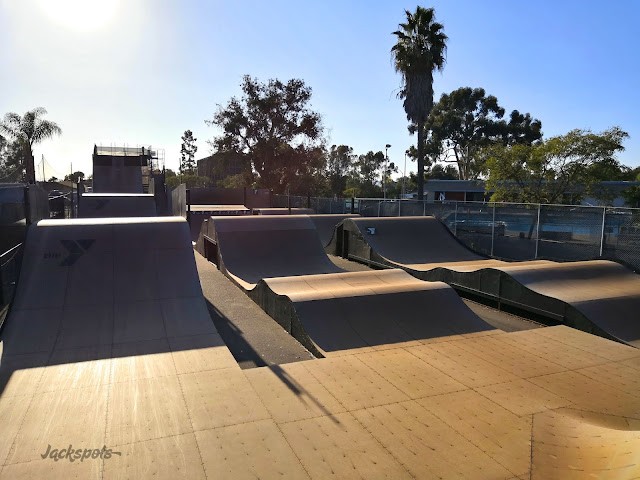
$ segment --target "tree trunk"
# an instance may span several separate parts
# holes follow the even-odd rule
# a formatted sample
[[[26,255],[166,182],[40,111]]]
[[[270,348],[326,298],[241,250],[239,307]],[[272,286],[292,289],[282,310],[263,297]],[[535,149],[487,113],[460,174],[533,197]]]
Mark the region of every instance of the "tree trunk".
[[[418,121],[417,137],[418,147],[417,170],[418,199],[419,200],[423,200],[424,194],[424,166],[423,133],[423,122]]]
[[[24,157],[26,173],[26,182],[30,184],[36,184],[35,177],[35,171],[34,158],[33,153],[31,149],[28,145],[25,145],[24,152]]]

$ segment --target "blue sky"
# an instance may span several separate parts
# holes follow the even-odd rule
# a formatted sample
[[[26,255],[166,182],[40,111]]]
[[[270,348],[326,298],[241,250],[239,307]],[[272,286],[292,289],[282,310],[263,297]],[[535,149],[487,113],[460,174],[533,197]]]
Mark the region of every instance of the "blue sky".
[[[239,83],[245,73],[263,80],[301,78],[313,89],[312,108],[321,113],[330,143],[351,145],[357,153],[381,150],[390,142],[389,157],[403,168],[403,153],[416,139],[407,133],[407,124],[401,101],[396,98],[401,78],[394,71],[389,51],[394,43],[393,32],[404,18],[404,9],[415,10],[416,2],[392,1],[328,1],[317,2],[272,1],[66,0],[0,0],[0,115],[9,111],[20,112],[42,105],[63,130],[63,135],[35,148],[36,162],[42,154],[61,175],[72,167],[90,173],[93,143],[147,145],[165,149],[167,168],[177,168],[182,132],[190,128],[198,140],[198,159],[210,153],[206,141],[217,133],[205,124],[219,104],[240,93]],[[619,160],[630,166],[640,166],[640,1],[582,2],[450,1],[422,3],[433,7],[449,38],[446,69],[434,77],[435,98],[462,86],[479,87],[496,96],[504,109],[528,112],[542,121],[545,137],[562,134],[574,128],[589,128],[597,132],[617,124],[631,135]],[[411,161],[406,170],[416,170]]]

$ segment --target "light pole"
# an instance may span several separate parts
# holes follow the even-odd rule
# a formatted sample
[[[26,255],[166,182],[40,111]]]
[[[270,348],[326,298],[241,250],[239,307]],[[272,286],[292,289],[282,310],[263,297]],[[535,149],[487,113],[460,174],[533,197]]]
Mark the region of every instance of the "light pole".
[[[386,144],[385,149],[385,165],[383,173],[383,200],[386,200],[386,179],[387,171],[388,153],[388,149],[392,147],[391,146],[390,144]]]
[[[409,155],[409,150],[407,149],[404,154],[404,163],[403,180],[402,197],[405,198],[406,196],[406,160],[408,153]]]

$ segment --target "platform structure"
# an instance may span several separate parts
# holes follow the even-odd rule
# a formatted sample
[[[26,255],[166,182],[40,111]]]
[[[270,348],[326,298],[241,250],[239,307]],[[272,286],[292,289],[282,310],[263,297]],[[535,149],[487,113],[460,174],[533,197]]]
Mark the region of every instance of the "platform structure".
[[[486,258],[470,250],[458,241],[441,222],[433,217],[364,217],[344,220],[338,227],[331,243],[327,248],[328,252],[383,268],[401,268],[417,278],[430,281],[443,281],[459,289],[490,298],[549,318],[553,321],[635,346],[640,346],[640,277],[622,265],[604,260],[569,262],[556,262],[544,260],[509,262]]]
[[[239,478],[434,478],[514,479],[633,478],[640,475],[637,453],[640,449],[639,350],[563,326],[510,333],[493,330],[341,351],[342,356],[245,370],[240,370],[203,309],[186,222],[178,218],[43,221],[30,227],[16,303],[1,334],[0,383],[0,479],[33,478],[67,479],[162,478],[172,479]]]

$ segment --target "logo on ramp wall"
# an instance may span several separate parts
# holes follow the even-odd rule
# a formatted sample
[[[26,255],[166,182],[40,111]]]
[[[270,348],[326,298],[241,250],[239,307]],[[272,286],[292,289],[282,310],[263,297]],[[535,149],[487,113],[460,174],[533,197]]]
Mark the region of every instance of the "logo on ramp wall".
[[[95,210],[100,210],[104,208],[109,202],[109,199],[97,199],[95,205]]]
[[[62,240],[60,241],[66,252],[66,257],[60,262],[59,266],[71,266],[85,253],[89,250],[94,243],[96,239],[83,239],[79,240]],[[44,259],[58,258],[64,255],[57,252],[48,252],[44,254]]]

